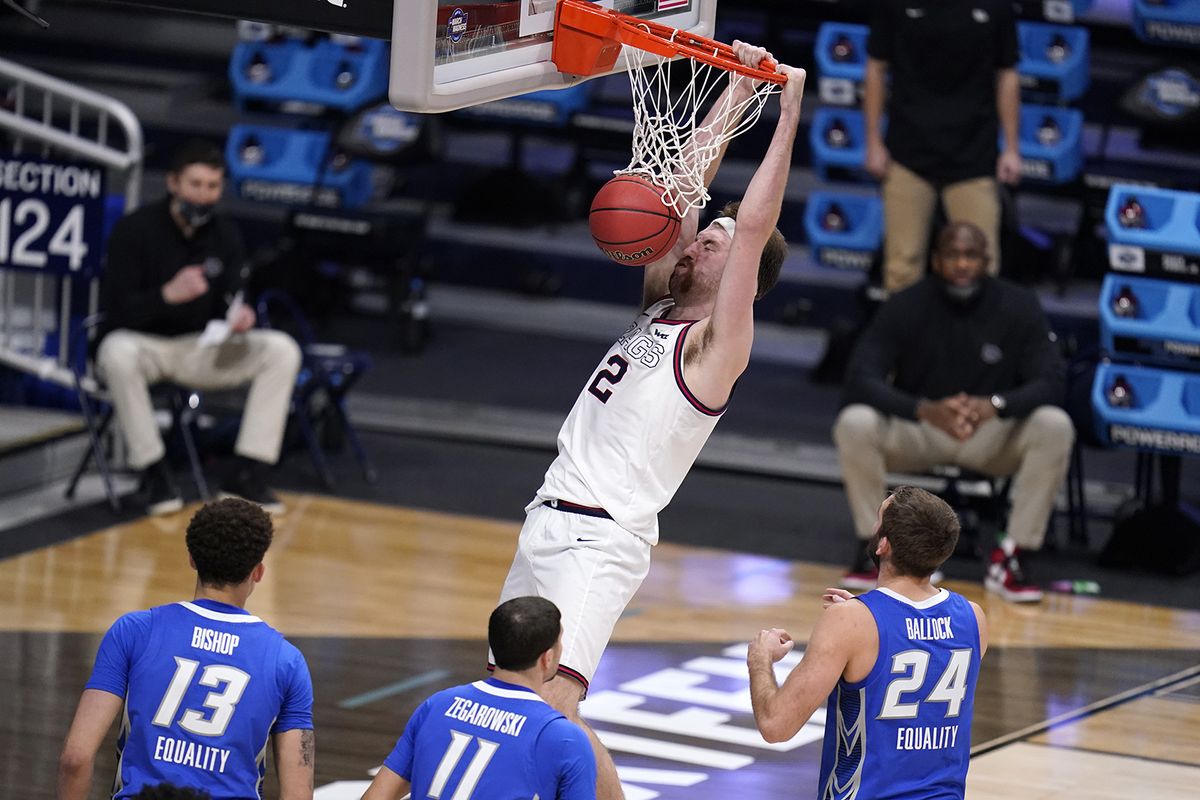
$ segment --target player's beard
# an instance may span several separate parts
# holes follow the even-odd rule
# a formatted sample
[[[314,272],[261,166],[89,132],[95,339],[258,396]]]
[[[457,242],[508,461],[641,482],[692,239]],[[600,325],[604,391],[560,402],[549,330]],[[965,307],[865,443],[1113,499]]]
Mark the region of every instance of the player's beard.
[[[694,279],[691,273],[688,272],[681,275],[678,273],[673,273],[669,281],[669,291],[671,295],[677,303],[683,300],[690,292],[694,284]]]
[[[689,261],[687,268],[680,270],[678,266],[673,270],[669,278],[668,289],[673,299],[679,304],[692,290],[695,284],[695,264]],[[687,259],[681,259],[678,263],[682,263]]]

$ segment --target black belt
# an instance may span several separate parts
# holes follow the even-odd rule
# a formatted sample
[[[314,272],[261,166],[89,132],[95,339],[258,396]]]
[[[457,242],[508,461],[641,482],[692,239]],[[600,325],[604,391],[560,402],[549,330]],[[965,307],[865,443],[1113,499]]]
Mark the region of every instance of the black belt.
[[[613,520],[611,516],[605,509],[598,507],[593,507],[569,502],[562,500],[544,500],[542,505],[559,511],[587,516]]]

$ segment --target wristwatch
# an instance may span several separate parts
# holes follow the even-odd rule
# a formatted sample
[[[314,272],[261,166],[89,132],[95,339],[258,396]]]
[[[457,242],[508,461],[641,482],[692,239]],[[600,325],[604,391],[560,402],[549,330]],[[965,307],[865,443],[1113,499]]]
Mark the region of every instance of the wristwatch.
[[[997,394],[992,394],[990,398],[990,403],[998,415],[1003,415],[1007,406],[1007,402],[1003,395]]]

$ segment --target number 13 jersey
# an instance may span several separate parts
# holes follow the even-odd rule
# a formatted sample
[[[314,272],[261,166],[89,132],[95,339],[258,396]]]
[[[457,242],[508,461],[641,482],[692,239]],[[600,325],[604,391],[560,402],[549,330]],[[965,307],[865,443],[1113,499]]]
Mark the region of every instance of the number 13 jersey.
[[[664,319],[674,302],[668,297],[648,307],[610,349],[581,392],[558,435],[558,453],[529,509],[546,500],[561,500],[602,508],[622,527],[654,545],[658,539],[657,514],[670,502],[725,409],[705,407],[689,390],[683,378],[683,356],[686,339],[695,321]]]
[[[239,607],[204,599],[167,605],[124,615],[113,624],[102,641],[87,689],[102,690],[126,699],[117,746],[119,759],[112,797],[133,797],[145,786],[167,781],[180,786],[202,788],[214,798],[259,798],[269,736],[289,730],[312,728],[312,686],[307,666],[300,652],[267,624]]]

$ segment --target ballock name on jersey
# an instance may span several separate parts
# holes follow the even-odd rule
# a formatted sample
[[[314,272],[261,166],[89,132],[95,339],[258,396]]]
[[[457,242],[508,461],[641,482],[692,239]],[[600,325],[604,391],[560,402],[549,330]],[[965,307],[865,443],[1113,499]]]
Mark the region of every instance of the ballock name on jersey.
[[[907,637],[911,640],[941,640],[953,638],[950,616],[929,619],[925,618],[905,618]]]

